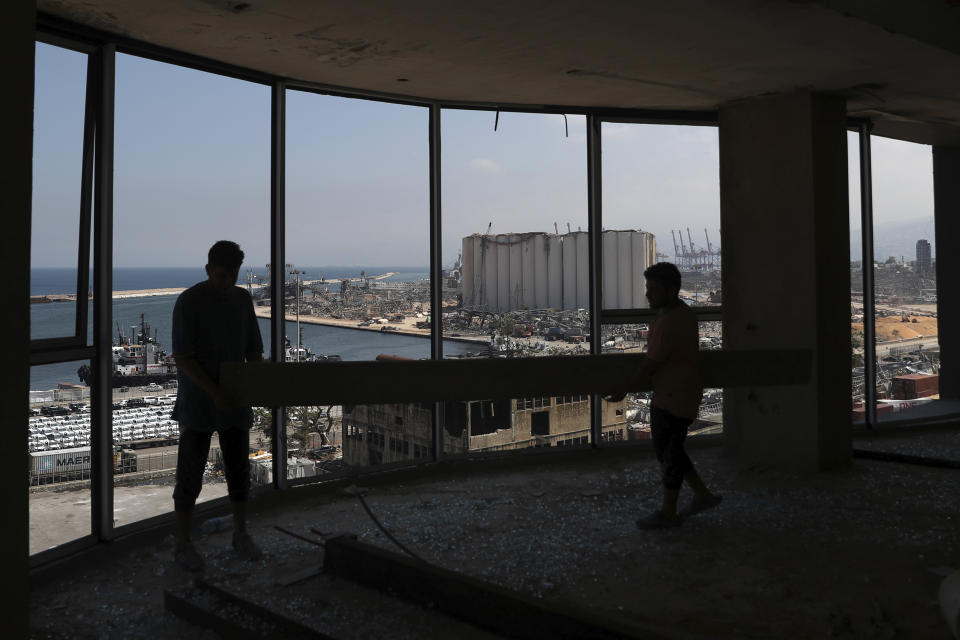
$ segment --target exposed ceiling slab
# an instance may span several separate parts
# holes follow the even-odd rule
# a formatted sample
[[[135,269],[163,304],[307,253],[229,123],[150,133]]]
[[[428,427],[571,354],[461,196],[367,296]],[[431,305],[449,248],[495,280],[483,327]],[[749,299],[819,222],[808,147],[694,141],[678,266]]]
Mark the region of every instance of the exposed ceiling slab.
[[[39,0],[38,9],[54,16],[130,38],[286,78],[364,90],[442,100],[510,104],[657,109],[714,110],[724,104],[749,97],[802,90],[836,92],[847,96],[849,114],[872,117],[878,133],[926,143],[960,143],[960,42],[954,37],[960,26],[960,3],[949,0],[917,0],[905,16],[902,2],[843,0],[690,0],[587,3],[570,0],[511,2],[496,0],[481,3],[296,0],[181,0],[175,3],[138,0]]]

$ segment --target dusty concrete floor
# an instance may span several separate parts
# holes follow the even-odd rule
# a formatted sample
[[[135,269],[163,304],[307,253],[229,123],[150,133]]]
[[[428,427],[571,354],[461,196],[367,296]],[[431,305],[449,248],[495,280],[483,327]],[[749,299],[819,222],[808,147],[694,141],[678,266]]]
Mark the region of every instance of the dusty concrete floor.
[[[715,448],[691,452],[708,484],[725,497],[722,505],[669,531],[638,532],[633,520],[657,504],[658,472],[648,453],[637,451],[585,455],[582,459],[439,477],[369,487],[366,501],[387,527],[428,561],[542,598],[578,606],[666,630],[677,638],[949,638],[935,599],[942,572],[960,566],[960,475],[956,471],[860,459],[838,472],[802,476],[773,469],[739,470]],[[253,534],[267,553],[263,561],[253,564],[236,560],[228,550],[229,532],[197,540],[207,562],[205,578],[340,638],[488,637],[455,622],[329,576],[319,576],[288,587],[277,586],[276,579],[322,561],[322,549],[275,531],[276,524],[310,535],[311,526],[327,534],[353,532],[366,541],[392,549],[354,497],[299,488],[284,506],[253,507]],[[188,584],[190,577],[171,563],[172,538],[155,547],[145,546],[114,555],[97,566],[74,565],[57,580],[36,586],[32,594],[32,637],[170,638],[213,637],[163,612],[162,591]]]
[[[854,444],[855,449],[885,452],[954,461],[960,463],[960,430],[952,428],[939,428],[918,434],[903,430],[886,433],[882,431],[879,433],[866,435],[856,438]]]
[[[90,534],[91,528],[90,504],[91,498],[89,483],[83,483],[79,487],[75,485],[69,489],[53,489],[31,490],[29,498],[29,518],[30,554],[36,553]],[[174,475],[170,474],[137,484],[114,487],[114,515],[117,527],[172,511]],[[205,482],[198,503],[212,500],[228,495],[225,481],[214,482]]]

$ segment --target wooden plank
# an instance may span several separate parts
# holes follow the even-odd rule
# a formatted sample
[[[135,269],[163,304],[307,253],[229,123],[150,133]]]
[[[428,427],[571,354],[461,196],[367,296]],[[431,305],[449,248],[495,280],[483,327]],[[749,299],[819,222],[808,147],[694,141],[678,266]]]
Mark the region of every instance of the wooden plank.
[[[284,587],[293,585],[321,574],[323,571],[323,564],[316,564],[304,568],[294,573],[280,578],[276,580],[276,584]]]
[[[509,358],[360,362],[346,362],[223,364],[221,370],[221,382],[228,394],[244,404],[255,406],[285,406],[331,404],[374,404],[528,397],[645,390],[643,385],[631,381],[644,356],[640,354],[609,354],[605,355],[553,356],[530,358]],[[705,388],[755,387],[803,384],[809,380],[812,356],[809,350],[724,351],[701,351],[702,380]]]
[[[580,609],[568,603],[555,603],[510,590],[446,569],[422,562],[363,543],[350,536],[339,536],[328,540],[324,560],[326,570],[341,577],[425,606],[483,629],[512,638],[545,639],[566,638],[596,639],[631,638],[665,638],[676,637],[673,633],[657,629],[653,625],[641,627],[613,619],[609,616]]]
[[[279,638],[287,640],[334,640],[331,636],[314,630],[279,613],[271,611],[197,579],[194,587],[174,591],[164,590],[164,606],[167,611],[197,626],[209,629],[220,637],[241,640],[261,640]]]

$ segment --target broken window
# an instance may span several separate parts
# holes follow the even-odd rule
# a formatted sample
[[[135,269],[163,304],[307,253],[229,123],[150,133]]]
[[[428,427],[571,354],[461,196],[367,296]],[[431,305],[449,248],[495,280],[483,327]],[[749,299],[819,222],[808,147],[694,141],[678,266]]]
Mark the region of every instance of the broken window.
[[[602,296],[604,310],[635,310],[648,308],[643,270],[659,260],[675,263],[683,275],[681,298],[692,306],[718,306],[721,301],[719,143],[717,127],[616,122],[603,122],[602,127],[603,160],[602,175],[604,233],[601,245],[603,269]],[[655,207],[637,206],[641,203],[656,203]]]
[[[540,411],[531,413],[531,434],[545,436],[550,434],[550,416],[549,411]]]
[[[442,239],[445,308],[443,332],[476,339],[471,357],[532,357],[589,353],[590,297],[587,184],[583,160],[586,154],[586,118],[581,115],[560,115],[447,108],[442,111]],[[468,451],[518,449],[534,445],[528,436],[527,412],[552,406],[550,398],[526,397],[505,405],[508,413],[501,413],[498,399],[495,416],[472,413]],[[590,429],[590,412],[570,417],[570,429]],[[496,429],[521,431],[494,436]]]
[[[431,324],[429,218],[423,213],[430,210],[429,115],[426,107],[328,95],[292,89],[286,90],[285,195],[285,304],[288,318],[307,318],[308,322],[286,322],[286,333],[290,343],[290,359],[372,361],[383,355],[407,360],[431,357],[429,330]],[[367,449],[348,439],[342,447],[342,463],[349,468],[412,459],[401,443],[412,439],[433,450],[433,403],[420,402],[356,406],[349,414],[350,423],[377,429],[376,443],[392,452],[384,458],[368,455]],[[459,354],[466,350],[457,342],[445,345],[449,354]],[[388,269],[377,265],[416,265],[406,269]],[[343,427],[335,420],[324,427],[334,432]]]

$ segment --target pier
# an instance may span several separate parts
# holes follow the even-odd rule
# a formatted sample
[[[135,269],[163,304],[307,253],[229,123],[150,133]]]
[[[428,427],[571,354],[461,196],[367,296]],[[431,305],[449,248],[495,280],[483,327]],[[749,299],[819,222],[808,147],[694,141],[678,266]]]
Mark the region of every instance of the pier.
[[[175,287],[173,288],[163,288],[128,290],[115,290],[112,294],[113,299],[118,299],[178,295],[188,287]],[[363,277],[339,278],[303,281],[303,286],[316,285],[328,285],[345,281],[354,283],[366,281],[377,281],[384,280],[396,275],[396,272],[389,272],[380,275]],[[64,302],[75,302],[78,294],[70,293],[68,294],[51,294],[30,296],[30,304],[40,304]],[[250,284],[238,284],[237,286],[259,289],[268,285],[258,283]],[[92,290],[88,295],[89,300],[93,299]]]
[[[349,329],[426,338],[430,338],[430,329],[411,326],[406,322],[416,320],[413,318],[405,318],[403,322],[398,321],[385,325],[374,324],[367,326],[361,326],[361,320],[334,318],[301,314],[298,319],[302,323]],[[456,336],[444,335],[442,339],[446,340],[485,345],[489,343],[489,336]],[[269,306],[256,306],[255,311],[258,318],[271,318]],[[297,322],[297,315],[289,313],[284,316],[287,322]],[[382,329],[387,326],[391,326],[387,331]]]

